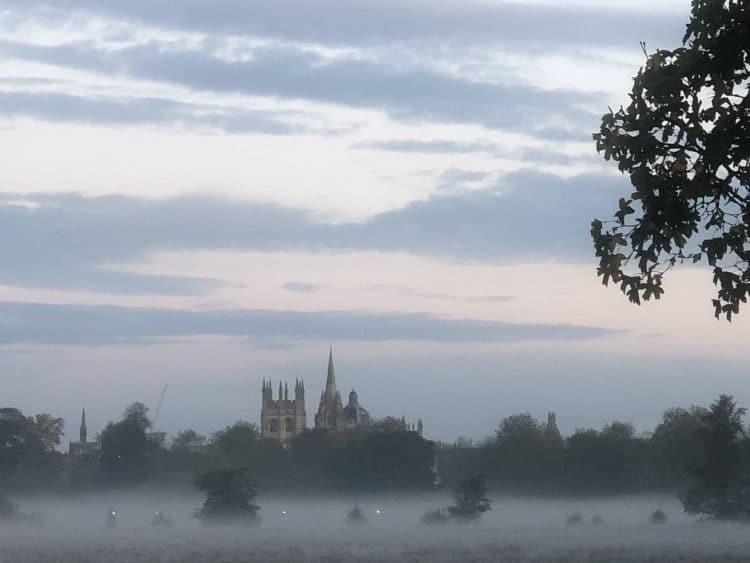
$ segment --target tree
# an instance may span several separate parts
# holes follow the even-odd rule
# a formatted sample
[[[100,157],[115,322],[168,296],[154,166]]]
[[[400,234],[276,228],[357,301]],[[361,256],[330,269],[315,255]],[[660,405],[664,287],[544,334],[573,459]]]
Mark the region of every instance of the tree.
[[[148,429],[152,426],[152,422],[148,417],[149,408],[145,406],[142,402],[134,402],[126,408],[123,414],[123,420],[127,421],[131,421],[144,430],[144,431]]]
[[[702,418],[700,431],[702,439],[703,453],[702,462],[692,470],[697,482],[693,487],[680,495],[684,510],[692,514],[705,514],[723,519],[730,518],[750,518],[750,491],[745,485],[741,471],[741,456],[740,441],[744,434],[742,418],[746,412],[744,408],[739,408],[731,396],[722,395],[711,406]]]
[[[59,479],[61,474],[61,455],[54,450],[60,442],[64,426],[64,420],[47,414],[40,414],[33,417],[26,417],[16,409],[0,409],[0,467],[0,481],[14,481],[15,485],[32,486],[49,486]]]
[[[254,503],[256,492],[249,480],[246,467],[236,469],[225,469],[210,471],[198,476],[195,481],[196,487],[206,493],[207,497],[202,508],[196,511],[195,517],[200,519],[205,523],[256,522],[260,519],[257,514],[261,507]]]
[[[562,460],[562,441],[556,441],[546,434],[546,428],[528,413],[513,414],[503,419],[497,431],[493,447],[495,458],[492,477],[499,478],[504,484],[515,488],[536,489],[548,487],[559,471]]]
[[[64,429],[64,419],[59,417],[54,417],[48,413],[37,414],[33,419],[30,419],[31,433],[44,451],[52,451],[60,444]]]
[[[402,417],[401,419],[391,416],[387,416],[381,419],[377,419],[372,422],[371,430],[374,432],[406,432],[408,429],[406,422]]]
[[[488,491],[484,476],[477,475],[462,482],[454,492],[455,504],[447,508],[451,517],[456,519],[468,521],[479,519],[486,512],[491,510],[491,503],[486,495]]]
[[[729,321],[750,294],[750,165],[750,94],[750,4],[745,0],[693,0],[691,17],[680,47],[674,50],[658,50],[650,56],[635,78],[628,107],[604,114],[599,132],[594,134],[597,150],[608,160],[616,161],[621,172],[628,174],[635,190],[627,200],[621,197],[614,221],[593,220],[591,229],[596,255],[600,259],[598,273],[604,285],[614,281],[634,304],[662,296],[662,276],[678,263],[706,261],[713,269],[713,279],[719,290],[713,302],[716,317],[725,316]]]
[[[700,431],[701,425],[708,411],[704,407],[692,406],[688,409],[679,408],[671,408],[663,413],[662,420],[655,429],[650,441],[651,452],[665,484],[684,483],[688,475],[687,468],[697,466],[700,462],[703,452],[696,446],[700,441]]]
[[[202,452],[205,447],[207,442],[206,437],[191,429],[187,429],[179,432],[175,437],[172,442],[170,449],[173,453],[184,455],[193,455]]]
[[[112,480],[123,482],[141,482],[147,479],[152,469],[152,454],[158,446],[147,437],[146,430],[152,425],[147,416],[148,408],[141,403],[134,403],[124,410],[122,420],[116,423],[110,422],[105,428],[101,436],[101,452],[100,463],[102,471]]]

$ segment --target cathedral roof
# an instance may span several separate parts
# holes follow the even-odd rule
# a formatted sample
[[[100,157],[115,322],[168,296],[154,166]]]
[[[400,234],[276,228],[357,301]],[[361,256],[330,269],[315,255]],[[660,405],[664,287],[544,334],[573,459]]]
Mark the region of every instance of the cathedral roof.
[[[347,427],[364,426],[368,426],[371,422],[371,417],[368,411],[358,403],[358,395],[353,389],[349,395],[349,402],[343,410],[344,416],[344,422]]]
[[[331,348],[329,351],[329,358],[327,375],[326,386],[326,393],[332,396],[336,394],[336,387],[335,374]]]

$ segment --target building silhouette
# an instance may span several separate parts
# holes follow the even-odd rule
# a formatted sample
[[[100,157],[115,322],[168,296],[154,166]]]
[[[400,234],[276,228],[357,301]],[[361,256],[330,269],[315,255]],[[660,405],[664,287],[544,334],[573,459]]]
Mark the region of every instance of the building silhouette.
[[[274,401],[271,381],[264,380],[262,390],[261,429],[261,437],[280,441],[285,447],[295,437],[302,433],[306,428],[306,414],[304,398],[305,393],[303,381],[295,380],[294,399],[289,399],[288,384],[279,382],[278,393],[278,399]]]
[[[359,404],[358,395],[354,389],[349,393],[349,400],[346,407],[343,406],[340,393],[337,389],[333,359],[331,349],[329,355],[326,385],[322,392],[318,410],[315,419],[315,428],[317,429],[337,432],[359,428],[365,428],[370,426],[372,421],[369,412]]]
[[[70,442],[69,447],[69,455],[73,457],[94,457],[98,456],[101,450],[101,446],[98,441],[90,442],[87,441],[87,425],[85,407],[82,411],[81,423],[79,433],[79,442]]]
[[[264,380],[262,385],[261,438],[279,440],[286,448],[292,440],[306,430],[305,386],[302,380],[295,380],[294,398],[290,400],[288,384],[279,382],[278,399],[274,400],[272,383]],[[345,407],[342,402],[341,395],[336,386],[336,380],[332,352],[330,348],[325,388],[322,392],[318,409],[314,419],[314,429],[337,432],[370,427],[372,419],[367,409],[360,405],[358,395],[353,388],[350,393]]]

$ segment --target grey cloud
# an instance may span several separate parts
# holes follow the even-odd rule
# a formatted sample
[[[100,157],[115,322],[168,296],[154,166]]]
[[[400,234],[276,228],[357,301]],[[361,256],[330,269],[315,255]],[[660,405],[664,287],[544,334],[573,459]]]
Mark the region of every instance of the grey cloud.
[[[282,287],[288,291],[299,293],[312,293],[318,290],[320,288],[317,285],[305,282],[287,282]]]
[[[422,314],[339,312],[315,312],[255,310],[208,311],[196,312],[155,309],[0,302],[0,344],[20,343],[54,345],[99,345],[155,342],[163,338],[208,335],[242,336],[263,345],[271,339],[347,341],[378,341],[393,340],[447,342],[497,342],[536,340],[556,340],[601,338],[615,333],[607,329],[585,326],[541,324],[520,324],[462,319],[451,319]]]
[[[584,160],[579,157],[574,157],[557,149],[550,143],[540,147],[505,148],[489,142],[462,142],[446,140],[439,140],[425,141],[413,139],[392,140],[355,143],[352,148],[358,150],[377,150],[395,152],[430,154],[456,154],[483,153],[499,157],[527,161],[535,161],[553,164],[570,164],[577,160]],[[546,139],[549,135],[559,141],[558,135],[562,135],[565,141],[575,140],[582,141],[582,136],[573,129],[562,131],[558,129],[535,130],[535,135]]]
[[[435,188],[439,190],[452,189],[463,189],[467,184],[481,182],[488,179],[491,175],[489,172],[456,168],[451,168],[440,174]]]
[[[436,140],[428,141],[409,139],[404,139],[400,140],[391,140],[383,141],[361,142],[353,145],[351,148],[367,150],[380,150],[384,151],[445,154],[460,153],[497,153],[498,149],[497,145],[487,142],[462,142],[446,140]]]
[[[614,9],[610,6],[580,8],[563,4],[552,6],[532,6],[508,2],[437,2],[426,0],[407,2],[393,0],[341,2],[337,0],[255,0],[249,3],[230,0],[213,0],[209,10],[203,0],[181,0],[178,8],[169,0],[6,0],[7,5],[20,11],[43,10],[51,18],[75,10],[86,11],[103,17],[141,21],[151,25],[210,33],[271,36],[284,39],[336,45],[357,45],[388,41],[431,41],[443,43],[447,37],[457,41],[503,42],[546,50],[550,44],[599,45],[605,46],[626,45],[636,48],[638,39],[657,45],[681,38],[684,20],[669,14],[652,15]]]
[[[589,127],[582,124],[594,121],[597,112],[580,109],[585,106],[603,107],[604,101],[600,94],[561,90],[546,91],[525,85],[502,85],[466,80],[422,69],[400,70],[391,66],[366,61],[344,60],[328,61],[311,52],[266,49],[249,61],[227,62],[202,51],[158,50],[154,44],[104,52],[96,49],[94,44],[82,43],[51,47],[6,42],[0,42],[0,53],[9,56],[108,73],[114,72],[136,78],[169,82],[198,90],[305,99],[354,107],[380,109],[399,119],[431,120],[449,122],[469,122],[531,133],[538,136],[565,135],[580,139],[588,138]],[[564,130],[545,125],[544,116],[553,116],[572,124]]]
[[[418,289],[411,287],[378,284],[360,288],[344,288],[359,291],[382,291],[394,293],[404,296],[447,301],[475,302],[488,303],[503,303],[512,301],[516,299],[515,297],[506,295],[485,295],[471,296],[441,293],[431,292]]]
[[[291,126],[282,120],[291,114],[285,112],[259,111],[242,111],[235,109],[220,111],[215,108],[155,98],[124,98],[100,99],[57,93],[17,92],[0,92],[0,114],[11,116],[25,116],[50,121],[78,122],[111,125],[178,125],[191,128],[203,128],[231,133],[289,134],[309,131],[302,126]]]
[[[494,189],[449,192],[381,214],[361,223],[328,224],[319,222],[306,212],[274,205],[204,197],[184,197],[166,200],[146,200],[122,196],[88,198],[75,195],[5,195],[0,197],[0,227],[7,243],[0,246],[0,283],[26,286],[76,288],[104,291],[195,291],[212,286],[210,272],[203,279],[163,278],[102,269],[104,264],[133,262],[147,258],[152,252],[177,249],[294,250],[372,250],[401,251],[423,255],[496,262],[551,257],[563,260],[591,260],[589,224],[593,217],[608,215],[617,198],[630,190],[626,179],[602,175],[584,175],[565,180],[554,176],[527,171],[505,176]],[[41,205],[34,209],[8,203],[19,198]]]

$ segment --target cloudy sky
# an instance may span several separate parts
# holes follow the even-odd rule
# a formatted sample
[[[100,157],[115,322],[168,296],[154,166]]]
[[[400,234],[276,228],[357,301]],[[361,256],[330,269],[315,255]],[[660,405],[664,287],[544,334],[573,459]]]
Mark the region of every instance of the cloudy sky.
[[[591,218],[610,216],[629,184],[596,155],[590,138],[606,108],[626,102],[631,79],[643,59],[639,40],[653,49],[677,47],[689,12],[689,0],[548,1],[456,0],[253,0],[55,0],[1,0],[0,5],[0,370],[3,405],[64,416],[74,434],[83,405],[94,432],[135,399],[154,405],[164,384],[170,385],[158,427],[170,432],[190,426],[207,433],[239,419],[258,420],[261,379],[305,378],[311,424],[332,344],[342,393],[354,386],[373,416],[423,417],[429,438],[484,437],[508,414],[525,410],[541,418],[554,409],[563,432],[620,418],[648,430],[667,406],[707,402],[723,391],[750,405],[750,381],[745,370],[748,321],[741,317],[731,325],[713,320],[711,278],[705,267],[686,267],[668,276],[664,300],[635,308],[615,289],[599,286],[588,229]]]

